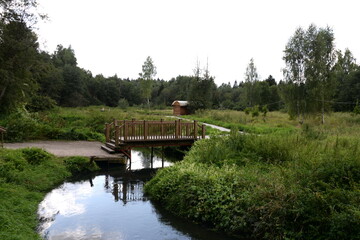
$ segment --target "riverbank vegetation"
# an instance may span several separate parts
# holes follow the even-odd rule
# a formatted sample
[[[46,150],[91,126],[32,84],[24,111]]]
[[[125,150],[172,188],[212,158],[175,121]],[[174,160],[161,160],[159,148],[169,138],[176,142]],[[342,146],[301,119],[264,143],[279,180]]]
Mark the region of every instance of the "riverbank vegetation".
[[[37,213],[38,205],[43,199],[46,193],[61,183],[73,174],[85,173],[97,170],[96,165],[90,163],[88,158],[79,157],[60,159],[40,149],[34,148],[27,148],[18,150],[0,149],[0,239],[6,240],[9,239],[41,239],[36,230],[38,223]]]
[[[319,124],[306,124],[295,132],[287,133],[281,132],[269,134],[240,134],[235,131],[229,136],[215,137],[197,142],[182,162],[176,164],[172,167],[161,170],[146,186],[145,190],[152,198],[173,213],[198,223],[235,236],[270,239],[357,239],[360,234],[360,191],[359,117],[347,114],[329,116],[327,126],[320,125],[321,119],[315,119]]]
[[[50,110],[33,113],[22,111],[15,112],[11,114],[0,117],[0,126],[7,128],[6,141],[17,142],[22,141],[46,139],[59,140],[92,140],[105,141],[104,133],[105,123],[111,123],[113,119],[122,120],[140,119],[143,120],[159,120],[167,115],[171,115],[171,109],[157,110],[152,110],[137,108],[119,109],[121,108],[112,108],[101,106],[93,106],[91,107],[67,108],[58,107]]]

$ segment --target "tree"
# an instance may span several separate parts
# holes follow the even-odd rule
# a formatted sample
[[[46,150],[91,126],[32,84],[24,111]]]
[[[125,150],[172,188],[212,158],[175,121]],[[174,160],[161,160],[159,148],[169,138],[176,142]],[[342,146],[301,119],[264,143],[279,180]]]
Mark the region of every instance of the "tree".
[[[196,110],[201,109],[211,108],[213,104],[213,94],[216,87],[214,82],[214,78],[210,74],[208,67],[208,65],[202,70],[200,66],[200,61],[196,61],[196,66],[193,71],[194,72],[193,79],[191,85],[189,97],[191,112]],[[204,72],[202,76],[202,72]]]
[[[337,104],[335,104],[334,109],[336,111],[348,111],[352,110],[353,106],[354,100],[356,101],[356,97],[354,98],[351,93],[357,86],[352,85],[355,74],[354,73],[358,70],[360,70],[359,66],[356,64],[356,60],[350,50],[346,48],[344,54],[339,50],[336,52],[337,60],[333,69],[333,76],[336,82],[337,87],[335,97]]]
[[[306,75],[310,97],[313,102],[311,110],[315,112],[321,112],[322,119],[321,122],[325,124],[325,112],[331,109],[330,101],[332,100],[335,93],[335,83],[333,78],[331,75],[335,60],[334,35],[332,29],[328,27],[317,29],[315,25],[310,25],[307,35],[309,39],[307,40],[308,46],[307,52],[308,58],[307,62]]]
[[[297,29],[286,46],[283,59],[285,60],[286,66],[284,70],[284,75],[287,84],[281,88],[283,89],[282,95],[290,115],[295,115],[295,111],[298,116],[299,122],[303,123],[304,115],[310,113],[316,113],[320,112],[322,115],[322,124],[325,121],[324,116],[325,112],[329,110],[331,106],[329,103],[335,92],[335,87],[333,79],[331,75],[335,60],[334,35],[331,28],[318,28],[314,25],[310,25],[306,32],[301,28]],[[300,120],[300,114],[302,117]]]
[[[251,106],[256,105],[256,99],[259,99],[258,92],[257,90],[256,92],[256,84],[255,84],[259,79],[259,78],[255,64],[253,58],[251,58],[249,63],[246,69],[245,76],[244,91],[245,89],[245,105],[248,106],[253,107]]]
[[[142,73],[139,73],[141,81],[141,92],[144,99],[146,99],[149,109],[150,107],[150,100],[152,89],[152,80],[156,75],[157,74],[156,67],[153,62],[153,61],[149,55],[146,60],[142,66]]]
[[[284,60],[286,65],[284,69],[284,76],[287,84],[282,86],[282,96],[286,104],[287,109],[290,116],[294,116],[296,114],[300,123],[304,122],[304,116],[306,107],[305,84],[306,79],[305,74],[306,63],[306,59],[305,40],[306,38],[304,30],[302,28],[298,28],[290,39],[285,48],[283,60]]]
[[[30,97],[36,92],[38,85],[33,76],[33,74],[36,70],[38,58],[38,50],[37,52],[38,44],[36,35],[27,27],[25,22],[12,21],[8,23],[1,23],[1,29],[0,34],[1,38],[0,45],[0,112],[8,112],[13,110],[29,101]]]
[[[32,95],[36,92],[38,86],[33,74],[38,71],[38,48],[37,37],[31,27],[37,21],[36,8],[36,0],[0,0],[0,112],[7,112],[12,111],[21,106],[23,106],[30,100]]]

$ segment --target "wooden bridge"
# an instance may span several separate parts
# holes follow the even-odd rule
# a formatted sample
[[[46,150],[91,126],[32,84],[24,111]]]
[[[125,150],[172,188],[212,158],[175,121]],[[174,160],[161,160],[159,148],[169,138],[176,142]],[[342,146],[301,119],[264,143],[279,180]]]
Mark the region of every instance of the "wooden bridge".
[[[159,120],[161,121],[133,120],[125,120],[121,121],[115,120],[105,126],[106,145],[101,148],[111,153],[120,152],[127,154],[130,159],[132,157],[128,155],[129,150],[134,147],[145,147],[168,146],[172,146],[189,145],[193,144],[196,140],[205,138],[205,125],[201,124],[200,126],[197,121],[187,122],[181,120],[169,121]]]

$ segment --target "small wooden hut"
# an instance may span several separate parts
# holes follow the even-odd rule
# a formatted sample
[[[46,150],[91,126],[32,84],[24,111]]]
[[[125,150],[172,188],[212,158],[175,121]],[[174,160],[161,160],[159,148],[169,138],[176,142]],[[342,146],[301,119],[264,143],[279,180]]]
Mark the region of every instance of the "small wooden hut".
[[[177,116],[182,115],[188,115],[189,113],[188,108],[187,108],[189,104],[188,101],[182,101],[176,100],[172,103],[173,109],[173,115]]]

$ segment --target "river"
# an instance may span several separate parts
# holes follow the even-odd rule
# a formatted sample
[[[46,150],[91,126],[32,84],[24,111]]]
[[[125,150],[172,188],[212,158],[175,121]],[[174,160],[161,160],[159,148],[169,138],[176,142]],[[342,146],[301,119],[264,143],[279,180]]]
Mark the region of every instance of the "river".
[[[143,152],[132,150],[132,171],[126,171],[126,166],[106,169],[93,176],[84,176],[76,180],[63,183],[62,185],[48,193],[39,206],[38,212],[41,223],[39,227],[39,232],[44,239],[55,240],[95,240],[105,239],[118,240],[155,239],[197,239],[201,240],[230,239],[222,234],[215,233],[204,228],[172,215],[152,202],[143,192],[144,183],[155,173],[155,169],[149,169],[150,164],[149,155]],[[173,163],[155,156],[153,163],[154,168],[173,165]]]

